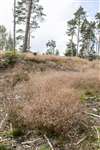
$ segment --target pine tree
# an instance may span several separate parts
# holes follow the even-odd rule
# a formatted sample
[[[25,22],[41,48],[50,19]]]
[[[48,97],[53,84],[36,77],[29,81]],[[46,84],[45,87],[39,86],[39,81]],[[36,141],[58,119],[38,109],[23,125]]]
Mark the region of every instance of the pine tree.
[[[13,48],[15,54],[16,46],[16,0],[14,0],[14,20],[13,33]],[[9,36],[10,40],[12,39],[10,38]]]
[[[23,47],[23,51],[27,51],[28,45],[27,43],[29,38],[30,27],[31,23],[30,24],[32,11],[32,6],[33,0],[29,0],[28,5],[28,11],[27,9],[28,13],[27,11],[26,25],[25,33]]]
[[[75,34],[76,26],[76,21],[73,19],[67,22],[68,28],[68,30],[67,33],[69,37],[70,35],[72,42]]]
[[[80,40],[81,36],[80,33],[81,27],[83,23],[86,18],[86,13],[82,7],[81,7],[74,13],[74,17],[76,18],[74,18],[76,22],[77,32],[77,56],[78,56],[80,44]]]
[[[14,45],[14,41],[11,35],[11,33],[9,33],[9,35],[6,41],[6,45],[5,49],[7,50],[11,50],[12,52]]]
[[[55,55],[56,42],[57,41],[51,40],[49,40],[46,44],[47,49],[48,48],[46,53],[50,55]]]
[[[73,40],[74,40],[75,33],[76,29],[76,22],[73,18],[71,21],[70,19],[67,23],[68,28],[67,35],[69,36],[70,40],[68,44],[67,43],[67,48],[68,48],[65,54],[66,56],[69,52],[69,55],[74,56],[76,55],[75,49],[76,51],[75,45]]]
[[[76,46],[74,42],[73,42],[71,39],[67,45],[67,48],[65,54],[65,56],[76,56],[76,50],[77,52],[76,47]]]
[[[98,36],[97,34],[98,37],[97,40],[97,52],[99,57],[100,51],[100,13],[98,13],[95,15],[96,23],[96,28]]]
[[[59,51],[60,50],[56,49],[55,54],[57,56],[59,56]]]
[[[1,50],[5,49],[6,44],[7,32],[7,31],[5,27],[6,26],[0,25],[0,49],[3,49]]]
[[[84,57],[83,58],[90,55],[91,53],[92,55],[92,51],[94,56],[94,52],[95,38],[95,22],[91,22],[93,21],[89,22],[86,18],[82,25],[81,30],[81,37],[82,35],[81,42],[80,57]]]
[[[39,22],[43,20],[45,18],[42,18],[46,15],[43,12],[43,8],[40,4],[39,6],[39,0],[18,0],[16,10],[16,22],[19,26],[18,27],[18,32],[17,30],[18,35],[17,39],[22,40],[23,42],[23,51],[27,51],[30,46],[30,35],[32,38],[32,33],[35,29],[40,27],[39,24]],[[23,28],[20,28],[21,27]]]
[[[80,32],[81,32],[81,40],[80,49],[79,56],[83,58],[85,57],[88,47],[89,44],[88,41],[87,31],[89,26],[89,22],[86,18],[82,24]]]

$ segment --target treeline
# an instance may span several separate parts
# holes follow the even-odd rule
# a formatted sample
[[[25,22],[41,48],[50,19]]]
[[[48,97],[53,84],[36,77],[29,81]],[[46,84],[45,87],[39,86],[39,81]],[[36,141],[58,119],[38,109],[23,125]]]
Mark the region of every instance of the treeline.
[[[97,13],[95,16],[94,20],[89,19],[89,17],[87,17],[87,13],[85,11],[81,6],[74,14],[72,19],[67,22],[67,29],[66,33],[68,42],[67,41],[66,48],[64,55],[67,56],[77,56],[83,58],[89,58],[90,60],[95,59],[100,56],[100,13]],[[47,54],[59,55],[59,50],[56,49],[56,41],[52,40],[50,40],[46,43],[47,49]]]
[[[13,50],[13,39],[11,33],[8,33],[6,27],[2,25],[0,25],[0,50]]]
[[[0,26],[0,48],[3,49],[14,50],[19,49],[23,52],[25,52],[29,51],[31,46],[30,45],[31,38],[34,38],[33,31],[40,27],[39,23],[44,20],[46,15],[45,15],[43,7],[40,5],[39,0],[14,0],[14,34],[13,39],[11,35],[12,34],[7,34],[7,30],[4,26]],[[94,20],[89,19],[89,17],[87,17],[87,13],[85,11],[81,6],[74,14],[72,19],[67,22],[67,30],[66,32],[67,36],[67,40],[66,49],[64,55],[67,56],[78,56],[84,58],[90,57],[90,59],[93,59],[100,55],[100,13],[96,13]],[[46,44],[47,49],[46,54],[53,55],[59,55],[60,51],[61,50],[56,49],[56,41],[52,40],[48,40]]]
[[[91,21],[87,16],[87,14],[83,8],[81,6],[74,14],[74,15],[73,19],[69,20],[67,23],[67,30],[66,34],[67,34],[69,38],[69,42],[67,43],[67,47],[65,55],[68,56],[79,56],[83,58],[89,57],[94,58],[98,55],[99,57],[100,51],[100,13],[97,13],[95,16],[94,20]]]

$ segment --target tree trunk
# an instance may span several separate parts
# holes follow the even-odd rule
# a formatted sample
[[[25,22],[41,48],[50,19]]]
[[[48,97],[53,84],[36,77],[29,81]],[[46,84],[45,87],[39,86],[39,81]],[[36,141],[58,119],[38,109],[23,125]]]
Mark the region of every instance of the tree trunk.
[[[79,30],[79,26],[78,27],[77,41],[77,49],[76,56],[78,56],[79,48],[79,38],[80,34]]]
[[[96,47],[96,53],[98,56],[98,40],[96,38],[96,43],[95,41]]]
[[[27,48],[30,52],[30,38],[31,34],[30,31],[30,27],[29,30],[27,43]]]
[[[73,36],[72,34],[71,43],[71,44],[72,56],[74,56],[72,44],[73,42]]]
[[[29,0],[28,13],[27,14],[26,27],[24,39],[23,50],[23,52],[26,52],[28,47],[27,42],[28,44],[28,40],[30,28],[30,22],[32,9],[32,0]]]
[[[99,57],[99,53],[100,53],[100,35],[99,35],[99,41],[98,41],[98,57]],[[100,34],[100,33],[99,33]]]
[[[13,49],[15,54],[16,44],[16,0],[14,0],[14,21],[13,34],[13,38],[14,42],[13,43]]]

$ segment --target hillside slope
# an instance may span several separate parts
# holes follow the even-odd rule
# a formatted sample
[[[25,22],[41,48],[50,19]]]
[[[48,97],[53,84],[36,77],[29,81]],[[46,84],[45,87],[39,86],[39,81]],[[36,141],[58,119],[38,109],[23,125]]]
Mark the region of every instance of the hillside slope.
[[[0,62],[0,123],[0,127],[1,145],[5,146],[9,148],[18,150],[19,149],[23,150],[24,148],[31,150],[37,147],[41,150],[49,150],[49,146],[48,141],[45,137],[49,138],[55,150],[65,150],[69,149],[82,150],[87,150],[92,149],[97,150],[99,146],[99,141],[100,117],[100,71],[99,69],[100,65],[98,61],[90,62],[89,61],[77,58],[72,58],[49,56],[35,56],[31,54],[24,54],[24,56],[16,58],[10,62],[8,57],[2,56]],[[13,133],[17,130],[17,134],[20,129],[25,134],[21,137],[13,138],[17,135]],[[30,142],[29,147],[27,147],[27,141],[34,141],[40,137],[40,140],[32,143]],[[13,131],[11,131],[10,123],[11,125],[12,123]],[[7,140],[5,143],[5,138]],[[21,144],[24,142],[26,144]]]

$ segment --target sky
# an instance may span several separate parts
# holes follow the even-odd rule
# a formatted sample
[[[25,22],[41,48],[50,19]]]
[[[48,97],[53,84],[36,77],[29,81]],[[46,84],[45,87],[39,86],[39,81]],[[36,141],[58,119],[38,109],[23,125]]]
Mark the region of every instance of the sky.
[[[87,11],[87,16],[92,19],[96,13],[96,12],[100,10],[100,0],[40,0],[40,3],[43,5],[45,14],[46,14],[45,21],[40,24],[40,28],[33,33],[35,36],[36,37],[32,39],[31,44],[31,49],[34,51],[43,52],[46,50],[46,46],[45,46],[48,40],[55,40],[57,44],[57,49],[59,49],[62,54],[66,48],[67,36],[66,37],[67,21],[73,18],[73,13],[77,10],[80,5]],[[13,9],[13,0],[0,0],[0,24],[1,24],[5,25],[8,30],[8,32],[13,32],[13,13],[12,15]]]

